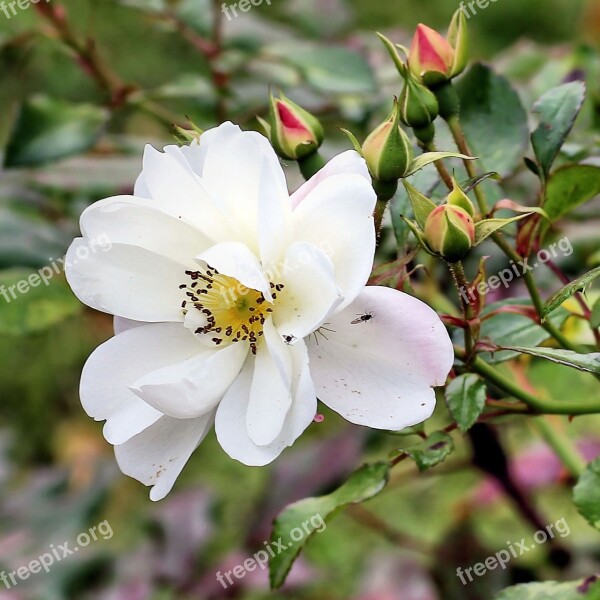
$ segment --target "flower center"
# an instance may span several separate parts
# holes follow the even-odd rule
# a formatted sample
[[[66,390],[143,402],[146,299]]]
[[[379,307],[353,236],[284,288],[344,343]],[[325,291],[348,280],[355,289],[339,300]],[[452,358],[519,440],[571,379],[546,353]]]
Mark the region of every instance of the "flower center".
[[[216,346],[226,343],[248,342],[253,354],[256,354],[259,339],[263,334],[263,328],[265,321],[273,311],[273,303],[267,301],[261,292],[247,287],[234,278],[221,274],[209,264],[202,270],[185,272],[190,281],[179,286],[181,290],[186,290],[186,295],[190,300],[183,300],[182,307],[187,327],[190,323],[195,334],[211,336],[211,340]],[[278,292],[284,288],[283,284],[271,284],[272,291],[271,295],[274,301]]]

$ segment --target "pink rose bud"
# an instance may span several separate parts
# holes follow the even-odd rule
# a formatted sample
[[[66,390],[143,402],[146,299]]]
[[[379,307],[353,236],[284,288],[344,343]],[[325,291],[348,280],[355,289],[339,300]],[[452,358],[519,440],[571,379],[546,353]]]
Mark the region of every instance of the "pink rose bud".
[[[463,12],[458,9],[452,20],[447,39],[441,36],[438,32],[423,24],[419,24],[414,36],[408,58],[408,65],[414,76],[428,86],[436,86],[455,77],[464,71],[468,61],[468,56],[466,26],[466,18]]]
[[[269,122],[259,119],[266,131],[272,145],[280,157],[289,160],[298,160],[316,152],[324,140],[324,131],[319,121],[307,111],[281,94],[281,98],[276,98],[271,94]]]

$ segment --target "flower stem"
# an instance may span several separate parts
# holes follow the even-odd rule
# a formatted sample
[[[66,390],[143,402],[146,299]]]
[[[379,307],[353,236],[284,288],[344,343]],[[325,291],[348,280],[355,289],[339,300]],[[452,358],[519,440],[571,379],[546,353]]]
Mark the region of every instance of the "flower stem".
[[[586,463],[565,433],[557,427],[554,420],[549,417],[541,417],[533,420],[534,425],[545,441],[550,446],[573,477],[577,478],[582,474],[586,467]]]
[[[535,280],[529,270],[523,274],[523,278],[543,328],[555,338],[563,348],[578,352],[578,348],[567,339],[562,332],[549,321],[542,321],[544,304],[539,293]],[[458,115],[450,118],[447,122],[459,150],[464,155],[473,156],[463,132]],[[516,263],[520,262],[522,258],[508,243],[501,234],[495,233],[490,237],[508,257]],[[481,186],[475,186],[474,191],[481,214],[485,216],[488,211],[488,206],[486,196]],[[463,161],[469,177],[475,178],[477,174],[473,161]]]
[[[464,334],[465,342],[465,349],[468,356],[471,356],[473,349],[473,337],[469,322],[472,317],[472,308],[470,303],[466,300],[464,295],[460,293],[460,289],[464,290],[468,289],[468,284],[462,263],[461,261],[448,265],[453,277],[458,293],[463,315],[463,318],[465,322]]]
[[[384,183],[377,180],[373,179],[373,187],[377,195],[377,201],[374,214],[375,228],[378,241],[380,236],[383,219],[389,201],[393,198],[397,191],[398,187],[398,181]]]
[[[535,412],[539,413],[569,415],[600,414],[600,401],[575,401],[562,403],[554,401],[547,401],[537,397],[523,389],[511,379],[504,375],[494,367],[486,362],[479,356],[474,356],[469,363],[470,370],[480,375],[512,397],[516,398],[526,404]],[[469,358],[466,349],[455,345],[454,347],[456,356],[466,364]]]

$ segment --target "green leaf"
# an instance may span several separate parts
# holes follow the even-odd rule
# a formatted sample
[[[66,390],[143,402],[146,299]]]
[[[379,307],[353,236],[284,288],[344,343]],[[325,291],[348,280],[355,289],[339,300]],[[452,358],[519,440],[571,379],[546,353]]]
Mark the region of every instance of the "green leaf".
[[[474,245],[477,246],[487,239],[491,235],[505,226],[529,216],[530,212],[526,214],[517,216],[512,218],[504,219],[496,218],[483,220],[475,224],[475,240]]]
[[[600,194],[600,167],[588,165],[574,165],[558,169],[548,178],[545,201],[543,207],[553,223],[580,205]]]
[[[404,220],[401,215],[407,215],[410,204],[408,194],[405,186],[399,186],[396,194],[390,203],[390,211],[392,219],[392,223],[398,247],[400,250],[404,249],[410,229]],[[410,184],[414,189],[423,190],[423,194],[431,194],[439,184],[439,176],[436,169],[430,166],[418,172],[410,178]],[[406,178],[402,181],[409,181]]]
[[[573,491],[574,502],[580,514],[596,529],[600,529],[600,458],[596,458],[595,460],[588,464],[585,470],[580,477],[578,482]]]
[[[271,588],[275,589],[283,584],[292,565],[309,538],[316,532],[325,529],[325,523],[349,505],[363,502],[377,495],[385,486],[388,480],[389,464],[382,462],[365,465],[353,474],[340,488],[325,496],[304,499],[287,506],[275,519],[271,537],[272,547],[274,542],[281,542],[285,548],[270,559],[269,566]],[[301,537],[297,531],[303,532]]]
[[[567,350],[539,347],[507,347],[503,346],[502,349],[522,353],[549,360],[555,363],[574,368],[578,370],[600,375],[600,353],[596,353],[582,354]]]
[[[424,228],[428,216],[436,207],[435,203],[420,192],[405,180],[402,181],[406,190],[414,212],[415,219],[420,227]]]
[[[481,329],[481,337],[489,339],[498,346],[507,347],[515,346],[528,347],[537,347],[545,341],[550,338],[550,334],[542,327],[524,315],[511,313],[498,313],[483,321]],[[532,306],[531,300],[527,298],[519,298],[500,301],[489,305],[483,310],[483,317],[503,307],[513,305]],[[492,364],[497,364],[518,356],[516,351],[497,351],[493,355],[487,352],[480,355],[483,359]],[[560,328],[569,316],[569,312],[561,307],[548,317],[550,321],[555,327]]]
[[[477,160],[477,158],[464,155],[459,153],[451,152],[429,152],[417,156],[410,165],[406,174],[405,177],[409,177],[426,166],[444,158],[459,158],[463,160]]]
[[[312,44],[290,42],[268,48],[268,53],[277,55],[282,59],[297,67],[308,83],[318,90],[326,93],[343,94],[357,93],[356,94],[373,92],[376,88],[374,75],[369,64],[363,56],[357,52],[346,48],[333,46],[319,46]]]
[[[600,582],[592,582],[588,584],[586,581],[582,581],[561,583],[552,581],[548,582],[521,584],[503,590],[499,595],[495,596],[495,600],[600,600]]]
[[[571,130],[585,100],[586,88],[585,83],[577,81],[562,85],[551,90],[542,96],[533,107],[533,112],[539,114],[540,118],[539,127],[531,134],[531,142],[543,176],[547,176],[564,142]]]
[[[61,159],[87,150],[95,143],[108,119],[109,113],[103,108],[86,104],[73,104],[45,97],[38,96],[30,100],[23,106],[14,128],[6,151],[5,166],[10,167],[36,166],[44,163]]]
[[[439,431],[433,433],[426,439],[416,446],[398,451],[398,455],[406,455],[413,459],[420,471],[424,471],[437,465],[444,461],[447,457],[454,449],[454,444],[452,438],[445,432]]]
[[[597,267],[563,287],[548,300],[544,306],[543,311],[543,316],[544,318],[550,313],[563,304],[566,300],[579,291],[584,291],[586,287],[598,277],[600,276],[600,267]]]
[[[596,328],[600,328],[600,297],[595,303],[593,307],[590,322],[591,327]]]
[[[527,114],[521,103],[518,95],[506,78],[495,73],[490,67],[477,63],[464,75],[456,85],[460,100],[461,107],[460,114],[461,124],[474,154],[480,158],[480,163],[486,171],[496,170],[504,177],[512,173],[521,162],[523,155],[528,147],[529,133]]]
[[[451,381],[446,390],[446,401],[449,411],[462,432],[465,432],[473,426],[481,414],[485,406],[486,398],[486,387],[485,383],[478,375],[472,374],[464,374]]]
[[[38,272],[24,269],[13,269],[0,272],[0,334],[5,335],[21,336],[37,333],[45,330],[80,311],[81,305],[64,280],[56,275],[48,266],[46,276],[48,284],[44,283]]]

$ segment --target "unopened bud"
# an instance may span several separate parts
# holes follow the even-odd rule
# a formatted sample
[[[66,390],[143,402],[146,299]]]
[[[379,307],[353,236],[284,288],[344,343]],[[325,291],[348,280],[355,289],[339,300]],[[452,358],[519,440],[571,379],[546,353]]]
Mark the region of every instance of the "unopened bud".
[[[406,174],[414,158],[414,154],[411,143],[408,137],[400,127],[400,114],[398,103],[395,99],[393,112],[388,119],[374,130],[367,138],[362,147],[362,153],[367,163],[370,173],[375,180],[382,182],[396,182]]]
[[[323,142],[324,136],[323,128],[319,121],[310,113],[281,94],[281,98],[276,98],[271,94],[269,121],[259,120],[265,129],[272,145],[279,156],[288,160],[298,160],[316,152]]]
[[[449,262],[458,262],[469,252],[475,241],[475,227],[472,216],[464,209],[450,204],[444,204],[433,210],[426,219],[424,230],[424,237],[429,249],[445,258]]]
[[[448,34],[448,40],[426,25],[419,24],[415,33],[409,54],[408,61],[409,69],[415,77],[429,87],[435,87],[455,77],[465,70],[468,60],[467,36],[466,27],[466,18],[462,10],[458,10],[453,17]]]

